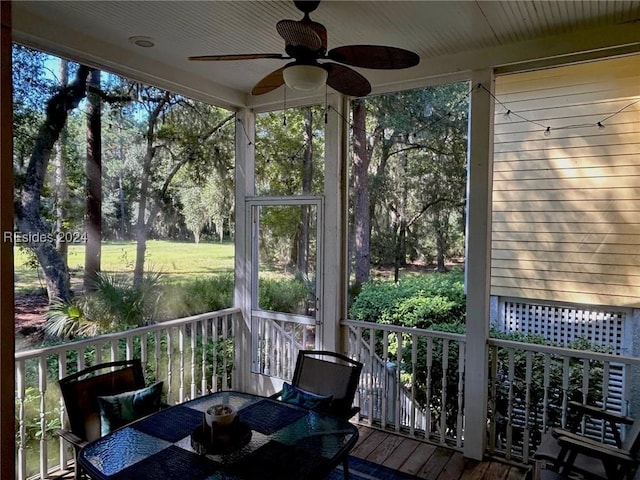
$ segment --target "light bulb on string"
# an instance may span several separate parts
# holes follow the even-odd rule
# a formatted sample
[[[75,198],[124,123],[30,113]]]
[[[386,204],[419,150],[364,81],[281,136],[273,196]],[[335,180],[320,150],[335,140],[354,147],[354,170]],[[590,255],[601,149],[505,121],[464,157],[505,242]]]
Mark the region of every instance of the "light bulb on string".
[[[544,135],[546,136],[550,136],[551,134],[551,129],[549,126],[545,128]]]
[[[435,109],[434,108],[430,103],[426,103],[424,107],[423,114],[424,117],[428,118],[432,116],[434,112]]]
[[[510,119],[511,110],[509,109],[507,109],[507,110],[503,115],[504,118],[506,119]]]
[[[603,125],[600,121],[596,123],[598,124],[597,125],[600,130],[601,130],[605,129],[605,125]]]

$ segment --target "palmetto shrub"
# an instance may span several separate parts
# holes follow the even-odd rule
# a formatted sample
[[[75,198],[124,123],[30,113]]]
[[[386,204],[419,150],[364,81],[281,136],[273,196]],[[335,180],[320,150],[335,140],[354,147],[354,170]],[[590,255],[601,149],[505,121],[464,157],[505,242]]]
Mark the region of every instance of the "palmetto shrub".
[[[94,290],[77,296],[68,301],[55,301],[45,315],[46,319],[45,332],[52,337],[69,338],[81,336],[89,336],[112,331],[123,330],[152,323],[157,316],[162,290],[162,274],[154,272],[146,273],[139,285],[134,285],[132,277],[123,274],[100,272],[94,284]]]

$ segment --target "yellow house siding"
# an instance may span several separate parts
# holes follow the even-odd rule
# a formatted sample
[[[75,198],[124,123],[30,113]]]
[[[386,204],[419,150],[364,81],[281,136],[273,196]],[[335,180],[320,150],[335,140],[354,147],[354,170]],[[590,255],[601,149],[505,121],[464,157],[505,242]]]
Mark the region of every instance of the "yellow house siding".
[[[640,55],[545,70],[502,76],[496,79],[496,97],[504,106],[497,104],[495,114],[492,249],[491,283],[493,295],[594,305],[640,307],[640,102],[623,109],[640,98]],[[604,119],[604,128],[597,128],[596,123]],[[549,125],[550,135],[543,135]]]

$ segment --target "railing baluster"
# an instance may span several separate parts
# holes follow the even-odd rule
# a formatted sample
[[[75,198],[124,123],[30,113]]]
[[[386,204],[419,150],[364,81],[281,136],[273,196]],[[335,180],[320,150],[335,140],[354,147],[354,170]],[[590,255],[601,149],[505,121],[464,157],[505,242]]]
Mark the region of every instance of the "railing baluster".
[[[551,355],[545,352],[544,357],[543,386],[543,422],[542,433],[546,432],[549,427],[548,423],[549,405],[549,399],[550,379],[551,375],[550,371],[551,365]]]
[[[497,376],[498,354],[497,347],[493,346],[489,346],[490,364],[489,376],[490,382],[490,392],[488,400],[488,408],[492,415],[490,419],[489,428],[488,451],[492,456],[495,452],[496,446],[496,424],[497,418],[496,405],[497,385],[498,381]],[[461,358],[465,358],[462,354],[461,352]],[[459,390],[459,396],[461,393]]]
[[[95,354],[96,364],[98,364],[102,363],[102,350],[100,346],[101,345],[96,345],[95,350]]]
[[[48,470],[48,461],[46,437],[46,398],[45,398],[47,386],[47,360],[46,353],[40,356],[38,364],[38,387],[40,395],[40,408],[39,413],[41,437],[40,438],[40,472],[41,478],[45,478]]]
[[[212,350],[213,348],[212,355],[213,360],[212,369],[212,386],[211,391],[216,392],[219,390],[218,385],[218,348],[221,344],[219,333],[218,324],[219,319],[215,319],[212,323]]]
[[[564,355],[563,360],[563,367],[562,390],[562,415],[561,424],[562,428],[567,428],[567,408],[569,397],[569,387],[570,365],[570,358]]]
[[[507,411],[506,441],[507,442],[506,447],[507,451],[506,458],[510,459],[511,457],[513,434],[514,389],[515,377],[515,362],[514,357],[515,353],[513,349],[508,349],[508,375],[509,389]]]
[[[229,368],[227,355],[223,353],[226,351],[227,343],[229,337],[230,331],[229,320],[228,316],[224,316],[226,317],[221,318],[222,326],[223,355],[222,356],[222,383],[223,381],[222,389],[227,390],[230,388],[229,376],[228,374]]]
[[[426,392],[426,405],[432,405],[432,378],[433,356],[433,337],[428,337],[427,340],[426,371],[426,385],[427,383]],[[426,418],[425,439],[429,440],[432,432],[432,417],[430,409],[427,412]]]
[[[586,359],[582,359],[582,384],[581,388],[583,393],[582,403],[589,404],[589,376],[590,364],[589,360],[585,358]],[[583,435],[586,430],[586,419],[584,415],[581,424],[581,431]]]
[[[185,325],[180,325],[178,332],[178,337],[179,359],[179,402],[181,403],[185,401],[185,335]]]
[[[198,330],[197,329],[198,325],[195,321],[190,324],[190,347],[191,351],[190,370],[191,380],[190,387],[190,397],[191,399],[195,398],[197,393],[196,388],[196,349],[197,345],[196,340]]]
[[[445,445],[447,422],[446,424],[447,416],[447,385],[449,354],[449,340],[444,338],[442,345],[442,366],[441,399],[440,428],[440,444]]]
[[[140,359],[142,363],[144,369],[148,368],[148,336],[145,332],[139,336],[140,348]]]
[[[377,387],[375,382],[373,369],[376,364],[374,361],[375,347],[375,332],[372,328],[368,329],[369,335],[369,356],[367,364],[369,365],[368,393],[369,395],[368,404],[369,408],[368,415],[368,421],[369,425],[373,425],[374,407],[374,401],[377,406]]]
[[[25,371],[27,366],[25,361],[18,360],[15,362],[16,372],[16,390],[18,421],[17,464],[17,475],[19,480],[23,480],[27,477],[26,448],[26,423],[25,400],[26,385],[25,380]]]
[[[59,439],[59,458],[60,464],[63,469],[67,469],[68,459],[66,443],[61,436]],[[66,376],[66,353],[64,351],[58,354],[58,378],[60,379]],[[60,395],[59,404],[60,413],[59,418],[61,427],[65,425],[66,415],[64,400]]]
[[[207,377],[206,373],[207,363],[208,327],[209,321],[205,320],[200,322],[201,340],[202,345],[201,366],[201,392],[204,396],[208,391],[207,384]]]
[[[167,394],[168,404],[174,404],[173,391],[173,374],[172,376],[173,368],[173,340],[172,329],[170,326],[166,331],[166,343],[167,365],[167,378],[168,390]]]
[[[457,426],[456,431],[456,444],[458,448],[462,448],[463,430],[464,419],[463,414],[464,404],[463,402],[465,362],[464,361],[466,353],[466,344],[462,342],[458,342],[459,353],[458,358],[458,411],[456,423]]]
[[[609,388],[610,374],[610,362],[604,362],[603,368],[602,391],[602,408],[607,409],[608,407]],[[606,434],[606,423],[601,421],[601,429],[600,438],[604,441]]]
[[[403,338],[402,333],[396,332],[397,347],[396,360],[394,394],[395,413],[394,411],[395,431],[399,433],[402,422],[401,412],[402,414],[404,407],[401,402],[400,392],[402,387],[401,380],[401,374],[403,351]]]
[[[282,322],[278,321],[275,321],[273,326],[274,330],[274,337],[275,337],[273,350],[274,354],[275,362],[275,376],[280,377],[280,378],[284,377],[283,372],[284,367],[283,354],[282,334],[280,334],[280,330],[282,327]]]
[[[154,381],[159,381],[160,365],[161,351],[162,333],[160,330],[156,330],[153,335],[154,341]]]
[[[381,425],[383,429],[385,428],[388,420],[388,408],[389,386],[389,381],[388,366],[389,360],[388,355],[389,337],[388,339],[389,333],[387,332],[383,332],[383,348],[382,357],[384,368],[384,372],[382,378],[383,382],[382,387],[383,394],[382,398],[382,402]]]
[[[239,330],[240,322],[236,322],[234,315],[231,313],[225,316],[228,327],[231,349],[235,353],[231,357],[232,364],[230,366],[226,381],[227,389],[237,388],[237,384],[234,381],[234,377],[239,377],[233,373],[239,368],[238,356],[237,355],[235,339],[240,337],[241,334]]]
[[[355,342],[354,348],[350,348],[349,351],[355,351],[355,359],[362,362],[362,328],[358,327],[352,330],[352,327],[347,327],[348,332],[354,332],[355,336],[354,342]],[[358,407],[362,408],[361,399],[361,394],[356,394],[355,402]],[[361,411],[358,411],[356,417],[356,421],[359,421],[361,416]],[[358,391],[361,391],[362,383],[361,379]],[[347,337],[350,337],[349,333]]]
[[[112,339],[110,343],[110,361],[117,361],[119,358],[118,346],[117,342],[119,342],[115,339]]]
[[[126,355],[125,359],[128,360],[133,358],[133,339],[131,335],[130,335],[126,337]]]
[[[79,371],[85,368],[84,356],[82,350],[75,348],[74,351],[76,355],[76,361],[77,371]]]
[[[527,464],[529,459],[530,437],[530,426],[531,404],[531,397],[532,367],[532,352],[527,350],[525,358],[526,359],[525,374],[525,412],[523,436],[523,462]]]
[[[418,342],[418,337],[416,334],[412,334],[411,339],[412,350],[411,351],[411,377],[412,381],[411,386],[411,403],[409,432],[411,436],[415,436],[416,412],[417,408],[416,401],[416,396],[417,384],[416,380],[417,374]]]

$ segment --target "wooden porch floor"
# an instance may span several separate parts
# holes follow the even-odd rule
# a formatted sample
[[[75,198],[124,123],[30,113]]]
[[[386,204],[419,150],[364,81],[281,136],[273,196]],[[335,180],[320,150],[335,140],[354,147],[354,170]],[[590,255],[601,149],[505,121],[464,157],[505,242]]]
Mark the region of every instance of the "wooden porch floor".
[[[461,453],[445,447],[440,447],[390,433],[358,425],[360,436],[358,442],[352,451],[352,455],[423,479],[434,480],[527,480],[531,478],[530,469],[495,460],[477,461],[464,458]]]
[[[360,434],[358,442],[351,453],[353,456],[428,480],[531,480],[530,469],[505,463],[497,460],[486,460],[481,462],[464,458],[461,453],[448,448],[440,447],[365,426],[357,425]],[[48,479],[63,480],[69,480],[74,478],[73,471],[61,471],[50,472]]]

